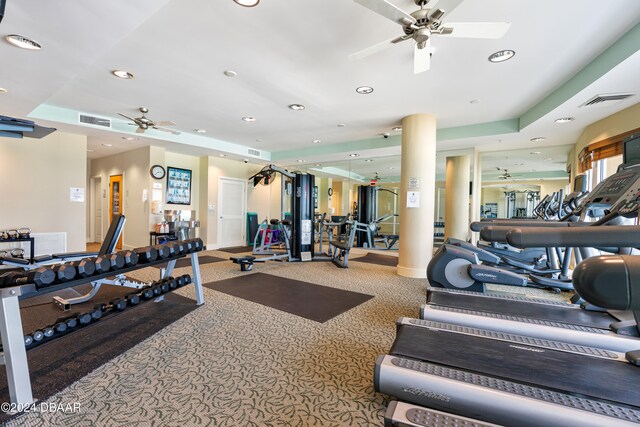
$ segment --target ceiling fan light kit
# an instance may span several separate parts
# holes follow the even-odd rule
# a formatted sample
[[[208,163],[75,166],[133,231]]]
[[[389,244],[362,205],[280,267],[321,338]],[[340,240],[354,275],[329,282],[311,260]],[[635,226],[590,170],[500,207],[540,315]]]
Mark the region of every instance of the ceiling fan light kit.
[[[180,135],[181,133],[177,131],[170,129],[165,128],[162,126],[175,126],[175,123],[171,121],[154,121],[145,116],[149,111],[149,109],[145,107],[140,107],[138,110],[142,113],[142,117],[134,118],[121,113],[116,113],[119,115],[131,121],[130,125],[138,126],[134,133],[143,133],[150,128],[165,132],[171,133],[175,135]]]
[[[254,7],[258,5],[260,1],[261,0],[232,0],[236,3],[241,6],[246,7]]]
[[[429,0],[413,0],[421,8],[409,14],[386,0],[353,0],[357,3],[369,9],[402,26],[404,34],[393,39],[379,43],[348,56],[350,60],[357,60],[378,52],[390,46],[410,39],[414,39],[414,73],[418,74],[429,70],[431,58],[431,40],[433,36],[444,36],[466,38],[479,38],[498,39],[502,37],[510,27],[510,22],[481,22],[451,23],[443,24],[442,19],[458,6],[463,0],[449,0],[450,10],[444,10],[439,8],[435,10],[428,8]]]

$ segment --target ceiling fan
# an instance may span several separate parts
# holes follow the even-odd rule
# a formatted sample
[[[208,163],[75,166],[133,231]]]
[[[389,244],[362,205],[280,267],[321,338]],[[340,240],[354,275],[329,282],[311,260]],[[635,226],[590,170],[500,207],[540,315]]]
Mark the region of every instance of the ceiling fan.
[[[499,171],[503,171],[502,175],[501,175],[497,177],[498,179],[505,180],[509,179],[513,177],[517,177],[522,176],[517,174],[514,176],[513,176],[510,174],[509,174],[507,169],[499,168],[501,167],[497,167],[495,168]]]
[[[154,121],[146,117],[146,114],[150,111],[145,107],[140,107],[139,110],[142,114],[142,116],[138,118],[133,118],[121,113],[116,113],[119,115],[133,122],[129,124],[138,126],[135,132],[138,133],[144,133],[147,129],[151,128],[162,131],[171,133],[175,135],[180,135],[180,132],[162,127],[163,126],[173,126],[176,124],[171,121]]]
[[[430,49],[431,36],[500,39],[512,25],[508,22],[483,22],[443,23],[442,18],[456,8],[464,0],[414,0],[415,4],[421,8],[409,14],[386,0],[353,0],[357,3],[401,25],[404,31],[404,35],[377,44],[350,55],[349,60],[360,59],[380,51],[391,45],[410,39],[415,40],[414,53],[414,73],[416,74],[430,70],[431,47]],[[438,8],[434,9],[427,6],[434,6],[437,2]]]

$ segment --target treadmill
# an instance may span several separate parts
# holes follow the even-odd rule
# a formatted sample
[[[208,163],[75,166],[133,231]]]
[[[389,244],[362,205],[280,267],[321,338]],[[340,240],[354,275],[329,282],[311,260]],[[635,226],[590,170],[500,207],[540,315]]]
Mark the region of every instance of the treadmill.
[[[415,319],[402,318],[398,322],[396,338],[388,355],[379,356],[375,366],[374,381],[376,391],[390,395],[402,401],[490,423],[509,426],[630,426],[640,424],[640,352],[632,351],[625,354],[602,349],[481,329]],[[640,257],[615,255],[594,257],[584,262],[585,268],[578,267],[574,276],[575,288],[592,303],[607,308],[640,310]],[[613,282],[601,272],[611,270],[615,278],[625,278]]]

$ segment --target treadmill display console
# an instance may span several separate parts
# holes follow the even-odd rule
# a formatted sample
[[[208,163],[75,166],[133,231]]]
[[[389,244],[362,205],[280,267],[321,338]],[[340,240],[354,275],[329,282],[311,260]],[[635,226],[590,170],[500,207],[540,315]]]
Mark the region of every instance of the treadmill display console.
[[[610,209],[620,202],[626,202],[630,200],[635,200],[640,191],[640,167],[631,167],[620,171],[602,181],[589,196],[582,206],[575,212],[583,221],[586,217],[597,218],[605,214],[604,209]]]

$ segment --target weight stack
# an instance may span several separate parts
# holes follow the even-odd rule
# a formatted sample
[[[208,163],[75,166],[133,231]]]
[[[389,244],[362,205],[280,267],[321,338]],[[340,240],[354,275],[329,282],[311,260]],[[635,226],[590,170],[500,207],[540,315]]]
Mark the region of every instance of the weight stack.
[[[313,191],[315,184],[315,175],[303,174],[296,173],[294,180],[294,190],[295,192],[293,201],[291,247],[292,257],[304,261],[310,261],[314,255],[314,208]]]

